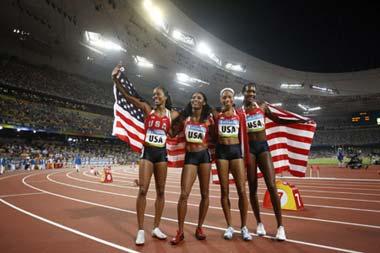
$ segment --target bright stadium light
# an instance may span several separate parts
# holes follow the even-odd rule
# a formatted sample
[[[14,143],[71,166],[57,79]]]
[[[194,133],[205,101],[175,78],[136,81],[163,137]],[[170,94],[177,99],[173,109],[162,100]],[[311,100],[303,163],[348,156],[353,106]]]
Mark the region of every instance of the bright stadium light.
[[[104,38],[103,37],[101,34],[87,31],[85,31],[85,35],[88,43],[92,46],[103,49],[117,51],[121,51],[126,52],[128,51],[119,45],[111,41]]]
[[[304,88],[304,85],[299,83],[281,83],[281,84],[280,88],[285,89],[300,89]]]
[[[282,103],[273,103],[270,105],[280,107],[282,106]]]
[[[206,43],[202,42],[200,42],[197,47],[197,50],[200,54],[204,54],[208,56],[208,55],[212,54],[212,50],[211,49]]]
[[[0,130],[4,129],[2,128],[4,127],[0,125]]]
[[[200,42],[197,47],[197,51],[201,54],[206,55],[212,60],[220,66],[222,65],[222,63],[219,57],[214,54],[211,49],[206,43],[202,42]]]
[[[180,31],[176,29],[172,31],[172,36],[175,40],[180,41],[186,44],[193,46],[195,46],[195,40],[192,36],[185,34]]]
[[[304,105],[300,104],[297,105],[305,111],[308,111],[308,107]]]
[[[149,68],[153,68],[154,66],[154,64],[146,59],[146,58],[139,56],[134,56],[134,59],[137,65],[143,67]]]
[[[243,66],[239,64],[234,65],[234,64],[228,62],[227,64],[226,62],[225,68],[231,70],[239,72],[246,72],[246,70],[245,66]]]
[[[311,85],[310,88],[316,90],[320,92],[331,94],[339,94],[338,90],[336,89],[334,89],[323,87],[316,85]]]
[[[199,88],[200,87],[204,85],[209,85],[209,83],[205,81],[192,77],[184,73],[176,73],[177,82],[183,85],[187,86],[194,87],[194,84],[197,84]]]
[[[145,0],[143,3],[143,5],[153,23],[157,26],[161,28],[162,28],[167,34],[169,30],[168,25],[165,21],[161,10],[158,6],[154,5],[152,1],[150,0]]]
[[[234,96],[234,99],[237,100],[243,100],[244,98],[244,96],[242,95],[238,95]]]
[[[316,107],[308,108],[308,111],[311,111],[309,112],[314,111],[321,110],[321,107],[319,106]]]
[[[219,57],[212,53],[213,54],[208,55],[210,56],[208,57],[220,66],[222,65],[222,63]]]

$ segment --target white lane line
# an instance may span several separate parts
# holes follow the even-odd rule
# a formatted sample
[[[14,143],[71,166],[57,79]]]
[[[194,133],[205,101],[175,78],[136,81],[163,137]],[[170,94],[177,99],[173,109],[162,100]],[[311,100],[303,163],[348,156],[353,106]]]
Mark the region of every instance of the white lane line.
[[[363,202],[380,203],[380,201],[376,200],[361,199],[355,198],[357,199],[350,198],[330,197],[319,196],[307,195],[302,194],[301,198],[305,198],[324,199],[329,199],[340,200],[356,202]],[[176,186],[166,184],[165,187],[168,188],[174,188],[178,189],[180,185]],[[114,179],[114,182],[120,182],[129,183],[129,181],[122,180],[118,180]],[[98,177],[90,175],[85,172],[84,171],[84,175],[88,177],[98,178]],[[166,191],[164,192],[178,194],[178,192],[168,191]],[[80,179],[75,178],[68,176],[69,178],[80,181]],[[236,191],[232,190],[229,191],[232,193],[236,193]],[[210,189],[210,191],[215,191],[220,192],[220,191]],[[230,197],[230,199],[237,199],[239,198]],[[258,192],[258,194],[264,194],[264,192]],[[85,182],[89,182],[91,181],[83,180]],[[154,185],[154,182],[151,182],[151,185]],[[130,187],[128,188],[132,188],[136,189],[136,187]],[[329,193],[328,190],[327,193]],[[68,172],[71,173],[73,172]],[[127,187],[129,186],[124,186]]]
[[[380,196],[380,194],[372,193],[366,193],[350,192],[332,191],[312,190],[303,189],[303,187],[297,187],[303,192],[309,192],[314,193],[312,192],[320,193],[339,194],[355,195],[374,196]],[[166,180],[166,182],[175,183],[176,183],[177,186],[172,185],[167,183],[166,184],[165,186],[171,188],[178,188],[179,182],[180,181],[176,181]],[[113,177],[114,181],[119,182],[128,182],[130,181],[121,180],[117,179],[120,178],[129,180],[133,180],[127,177],[117,176],[118,177]],[[268,188],[264,187],[258,187],[258,190],[265,190]],[[210,189],[212,191],[219,191],[220,193],[220,190]],[[88,172],[84,172],[84,175],[89,175]],[[155,184],[153,181],[150,183],[154,185]],[[348,189],[346,188],[338,188],[341,189]],[[237,192],[235,191],[230,191],[233,192]],[[115,174],[117,173],[112,173]],[[315,187],[310,187],[313,188]]]
[[[105,208],[122,212],[133,214],[137,214],[136,212],[131,210],[118,208],[97,203],[83,200],[70,197],[51,192],[38,188],[27,183],[26,179],[32,175],[24,177],[22,181],[24,185],[36,190],[58,197],[78,202],[86,204]],[[293,243],[310,246],[320,248],[336,251],[351,253],[361,253],[360,251],[356,251],[348,249],[341,248],[330,246],[320,244],[312,243],[291,239],[288,239],[285,241]],[[204,227],[220,231],[225,231],[225,228],[218,227],[210,225],[204,224],[203,227]],[[178,220],[166,217],[161,217],[162,220],[164,220],[176,223],[178,222]],[[198,223],[189,222],[185,221],[185,224],[194,226],[198,226]],[[148,214],[143,215],[147,217],[154,218],[154,215]],[[275,237],[269,236],[263,236],[266,238],[271,239],[275,239]],[[235,233],[240,233],[240,230],[235,230]],[[59,173],[57,172],[47,176],[53,175]],[[258,236],[252,232],[251,235]]]
[[[30,193],[16,194],[0,195],[0,198],[14,197],[25,196],[36,195],[43,194],[45,193],[37,192],[32,192],[34,193]]]
[[[356,208],[344,207],[336,206],[318,205],[308,204],[304,204],[304,206],[306,206],[322,208],[337,209],[355,211],[360,211],[369,212],[380,213],[380,210],[364,209]],[[66,174],[67,177],[74,180],[82,182],[91,183],[101,185],[105,186],[104,185],[104,183],[102,183],[81,179],[70,176],[71,172]],[[133,187],[115,184],[113,183],[109,183],[108,186],[125,189],[132,189],[137,190],[138,188],[137,187]],[[177,192],[169,191],[165,191],[165,193],[174,194],[179,196],[180,192],[176,191]],[[89,174],[85,172],[83,173],[86,177],[95,178],[99,178],[97,177]],[[193,196],[199,198],[201,197],[200,194],[196,194],[190,193],[189,196]],[[220,199],[220,196],[210,195],[208,196],[211,198],[215,198]],[[238,200],[238,198],[232,197],[228,197],[232,200]],[[155,192],[155,188],[151,188],[150,190],[151,192]],[[259,200],[260,204],[264,201]],[[122,182],[126,182],[128,181],[124,181]]]
[[[287,215],[282,214],[282,217],[293,219],[312,221],[322,222],[329,223],[345,225],[362,227],[380,229],[380,226],[364,224],[354,223],[334,220],[330,220],[315,218],[297,216]],[[97,192],[112,195],[127,197],[131,198],[136,199],[136,195],[131,195],[106,191],[89,188],[79,186],[65,183],[54,180],[50,177],[58,173],[53,173],[48,175],[47,174],[47,179],[52,182],[58,184],[63,185],[69,187],[80,189],[88,191]],[[179,203],[176,201],[165,200],[165,204],[166,203],[177,205]],[[210,209],[222,210],[223,208],[209,205]],[[261,212],[262,215],[274,216],[274,213]],[[199,205],[188,202],[188,206],[199,207]],[[232,212],[241,212],[237,209],[230,208]],[[147,200],[155,201],[155,199],[146,197]],[[253,214],[252,210],[247,212]],[[79,180],[77,181],[82,181],[86,182],[86,180]],[[69,172],[66,174],[68,177]],[[73,178],[72,179],[76,180],[78,179]],[[97,184],[97,182],[91,182]]]
[[[72,228],[66,226],[37,215],[35,214],[20,208],[2,199],[0,199],[1,202],[6,205],[18,211],[23,213],[36,219],[54,226],[67,231],[86,238],[97,242],[125,252],[132,253],[137,253],[138,251],[133,250],[111,242],[102,239],[91,235]],[[47,192],[42,192],[48,194],[50,194]]]
[[[305,184],[299,183],[298,185],[298,182],[296,186],[304,191],[304,188],[326,188],[331,189],[329,188],[336,189],[342,189],[359,190],[380,191],[380,188],[372,188],[374,189],[368,188],[364,189],[360,188],[356,188],[349,184],[345,184],[340,187],[335,187],[340,184],[316,184],[317,186],[309,185],[312,183]],[[128,175],[138,178],[138,175],[130,172],[121,173],[115,172],[113,170],[112,174],[115,175],[114,178],[129,179]],[[177,177],[169,177],[168,175],[166,182],[179,183],[181,178]],[[266,184],[265,186],[264,182],[259,182],[259,189],[266,189]],[[221,186],[213,184],[210,184],[210,188],[218,188]],[[195,185],[199,185],[198,181],[196,180],[194,184]],[[325,187],[318,185],[326,185]],[[210,189],[214,191],[216,190],[212,189]],[[367,193],[363,193],[361,194],[365,194]],[[376,195],[380,195],[380,194],[376,194]],[[331,187],[327,187],[330,186],[331,185]],[[172,179],[174,180],[169,180]],[[343,187],[346,186],[348,187]]]

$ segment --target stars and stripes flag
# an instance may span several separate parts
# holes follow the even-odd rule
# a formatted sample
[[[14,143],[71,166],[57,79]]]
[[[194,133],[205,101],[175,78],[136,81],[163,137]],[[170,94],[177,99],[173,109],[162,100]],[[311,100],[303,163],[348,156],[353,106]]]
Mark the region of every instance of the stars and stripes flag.
[[[304,177],[306,172],[308,156],[316,127],[316,123],[295,123],[284,125],[276,123],[265,117],[266,129],[266,134],[276,173],[280,173],[284,171],[288,171],[293,175],[299,177]],[[143,146],[145,134],[144,123],[144,116],[143,111],[127,101],[119,91],[114,87],[115,102],[114,107],[114,117],[113,134],[130,145],[131,149],[136,152],[141,152]],[[167,138],[168,162],[168,166],[180,168],[183,166],[185,151],[185,136],[182,134],[174,138]],[[307,119],[307,118],[274,106],[268,105],[271,112],[281,118],[290,120]],[[124,68],[122,68],[118,79],[130,95],[142,99],[136,91],[132,83],[127,79]],[[213,182],[218,183],[216,168],[214,165],[212,170],[213,178]],[[260,170],[258,169],[259,176],[262,176]]]
[[[121,92],[117,90],[114,84],[114,93],[115,99],[114,108],[114,112],[113,135],[115,135],[124,142],[128,143],[132,150],[141,154],[145,137],[144,115],[143,111],[127,101],[124,97]],[[167,138],[168,166],[169,167],[183,168],[185,152],[185,139],[184,135],[180,135],[174,138]],[[117,78],[123,86],[129,95],[136,97],[144,101],[136,91],[132,83],[127,78],[125,70],[123,66],[120,70],[120,74]]]
[[[145,135],[144,124],[144,113],[140,108],[136,108],[133,104],[127,101],[119,90],[118,91],[114,84],[114,93],[115,99],[114,108],[114,112],[113,135],[115,135],[124,142],[128,143],[132,150],[136,152],[141,152]],[[121,67],[119,73],[118,79],[128,93],[130,95],[139,98],[143,100],[135,90],[133,85],[127,78],[124,67]]]

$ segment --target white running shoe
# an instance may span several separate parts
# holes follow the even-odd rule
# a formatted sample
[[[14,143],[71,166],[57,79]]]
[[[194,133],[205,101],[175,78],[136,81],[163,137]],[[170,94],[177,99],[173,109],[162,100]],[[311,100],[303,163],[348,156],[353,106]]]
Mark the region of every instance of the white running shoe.
[[[224,235],[224,239],[229,240],[231,240],[233,236],[234,230],[232,227],[228,227],[225,232]]]
[[[264,227],[263,223],[258,223],[257,226],[256,232],[258,236],[264,236],[266,235],[266,231]]]
[[[138,230],[138,232],[136,238],[135,244],[138,245],[143,245],[145,242],[145,234],[144,230]]]
[[[276,237],[276,239],[280,241],[284,241],[286,240],[286,236],[284,227],[283,226],[279,226],[281,227],[278,227]]]
[[[245,226],[241,228],[241,234],[244,241],[251,241],[252,239],[252,237],[249,232],[247,227]]]
[[[157,238],[161,240],[164,240],[168,237],[157,227],[153,229],[152,232],[152,237],[153,237]]]

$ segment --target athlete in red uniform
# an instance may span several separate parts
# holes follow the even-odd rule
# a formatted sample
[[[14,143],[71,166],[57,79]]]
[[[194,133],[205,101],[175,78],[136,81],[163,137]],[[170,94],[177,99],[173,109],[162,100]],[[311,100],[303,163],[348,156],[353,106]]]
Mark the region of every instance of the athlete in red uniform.
[[[217,131],[216,162],[218,174],[220,182],[221,192],[221,202],[226,221],[228,226],[224,234],[224,238],[228,240],[232,239],[234,231],[231,225],[231,217],[229,196],[229,171],[233,176],[235,183],[239,198],[239,206],[241,221],[241,233],[243,240],[248,241],[253,239],[246,226],[248,202],[245,185],[246,179],[246,174],[243,159],[243,155],[241,145],[242,130],[241,129],[241,120],[234,108],[234,91],[229,88],[224,88],[220,94],[220,100],[223,107],[221,113],[214,113]]]
[[[245,117],[246,127],[246,133],[248,137],[250,160],[248,164],[247,173],[250,192],[250,201],[258,224],[257,227],[257,235],[262,236],[267,235],[264,226],[261,221],[260,212],[257,194],[258,181],[257,180],[257,164],[259,164],[267,187],[270,194],[271,199],[277,222],[277,231],[276,238],[281,241],[286,240],[285,230],[282,223],[281,207],[279,198],[277,194],[277,190],[275,182],[274,168],[265,132],[265,116],[276,122],[281,124],[298,123],[302,123],[307,122],[302,120],[297,121],[280,119],[269,110],[266,103],[256,101],[256,89],[255,84],[251,83],[244,86],[242,90],[244,97],[243,108],[238,112],[241,112],[242,117]]]
[[[154,109],[148,104],[135,97],[129,95],[117,78],[120,72],[121,65],[117,65],[112,73],[112,78],[118,90],[122,93],[126,100],[142,110],[145,116],[145,131],[146,131],[143,151],[139,165],[139,190],[136,203],[138,226],[138,231],[135,243],[138,245],[143,245],[145,241],[144,222],[144,216],[146,204],[146,195],[148,191],[152,174],[154,174],[156,189],[155,214],[154,223],[154,227],[152,231],[152,236],[162,240],[168,237],[159,229],[159,225],[161,218],[165,201],[164,194],[167,171],[166,139],[170,128],[171,122],[179,115],[177,111],[172,111],[170,97],[163,87],[158,87],[153,90]]]
[[[184,235],[183,231],[184,227],[184,222],[187,210],[187,201],[197,175],[199,180],[201,196],[199,211],[198,225],[195,232],[195,235],[198,240],[203,240],[207,238],[203,231],[202,227],[209,205],[209,187],[211,164],[211,158],[208,146],[209,135],[214,132],[213,128],[214,124],[211,114],[211,109],[207,102],[206,96],[200,92],[196,92],[192,94],[191,100],[181,114],[178,120],[182,121],[183,129],[185,133],[186,143],[186,150],[184,167],[182,171],[181,180],[181,194],[178,203],[177,212],[178,210],[178,229],[177,234],[170,242],[174,245],[179,243],[184,239]]]

